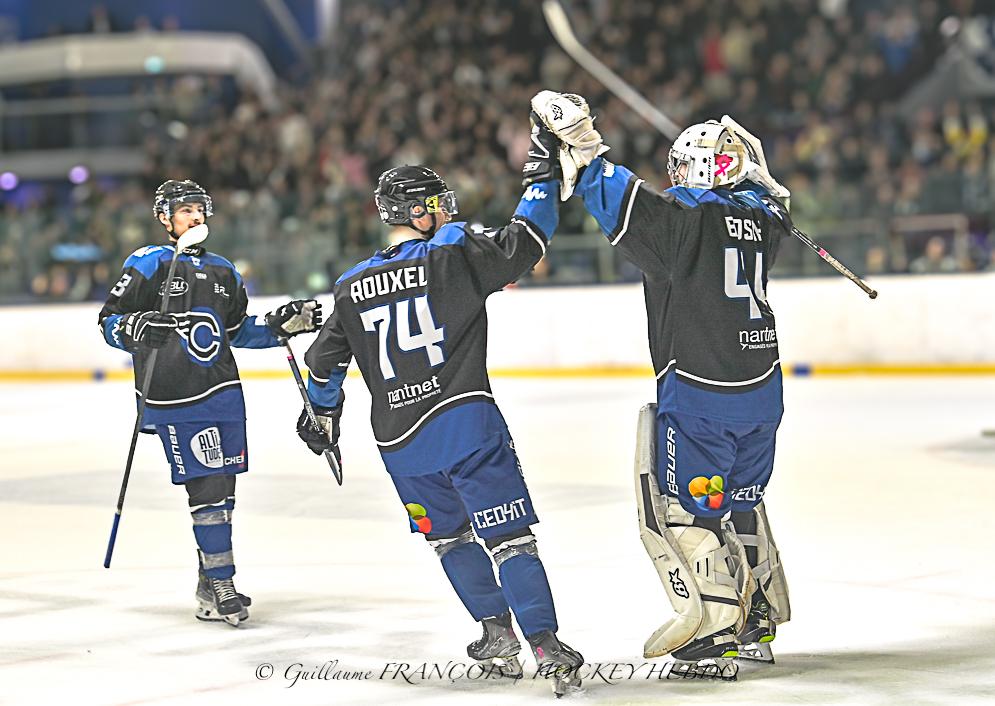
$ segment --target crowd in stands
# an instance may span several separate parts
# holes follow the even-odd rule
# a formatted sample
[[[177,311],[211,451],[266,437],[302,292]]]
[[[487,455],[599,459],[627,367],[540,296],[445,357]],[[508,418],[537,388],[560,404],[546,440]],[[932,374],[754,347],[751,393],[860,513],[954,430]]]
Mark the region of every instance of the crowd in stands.
[[[159,237],[151,216],[151,192],[164,178],[193,178],[214,193],[217,214],[212,220],[212,248],[252,268],[248,280],[263,293],[327,287],[348,264],[368,256],[381,242],[383,231],[370,197],[378,173],[394,164],[423,163],[435,167],[457,193],[462,216],[492,226],[508,221],[520,194],[519,170],[528,146],[528,102],[541,87],[568,90],[588,97],[613,157],[661,189],[669,186],[666,170],[669,143],[557,47],[543,21],[539,3],[510,3],[499,0],[383,0],[379,2],[343,2],[336,40],[312,70],[280,85],[280,109],[270,112],[249,92],[227,101],[210,80],[188,78],[156,84],[176,98],[156,114],[142,138],[148,164],[140,181],[90,182],[74,190],[71,204],[57,205],[52,195],[7,202],[0,217],[0,296],[21,290],[52,299],[101,297],[130,250]],[[791,189],[795,222],[808,232],[842,238],[852,222],[861,222],[861,261],[850,266],[870,272],[962,271],[987,268],[995,174],[995,141],[987,104],[958,99],[908,115],[899,110],[899,99],[929,72],[948,44],[940,28],[944,17],[972,12],[972,3],[956,0],[739,0],[734,3],[589,0],[571,3],[573,26],[592,51],[679,124],[730,114],[764,140],[771,172]],[[932,233],[907,242],[890,227],[896,217],[932,213],[966,214],[969,245],[954,248],[949,238]],[[52,247],[60,243],[95,246],[101,255],[83,269],[52,261]],[[575,203],[563,208],[561,233],[593,232],[596,228]],[[556,273],[556,257],[537,279]],[[18,258],[30,261],[29,269],[17,271]],[[618,277],[633,276],[620,266]]]

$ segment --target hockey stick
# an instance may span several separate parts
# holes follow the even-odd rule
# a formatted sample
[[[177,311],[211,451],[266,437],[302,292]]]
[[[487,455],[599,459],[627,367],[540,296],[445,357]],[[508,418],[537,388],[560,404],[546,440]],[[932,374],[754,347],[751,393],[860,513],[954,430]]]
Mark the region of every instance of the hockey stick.
[[[569,20],[559,0],[544,0],[542,7],[546,21],[554,37],[565,52],[614,94],[672,142],[680,133],[681,128],[638,93],[618,75],[587,50],[580,42],[574,33]],[[843,276],[853,282],[873,299],[877,298],[877,292],[803,232],[792,225],[791,233]]]
[[[877,298],[878,292],[866,284],[860,277],[855,274],[840,262],[821,246],[816,243],[807,235],[793,225],[790,232],[803,243],[815,252],[826,262],[842,275],[854,283],[869,296],[872,300]]]
[[[671,140],[676,139],[682,129],[654,106],[585,48],[577,38],[573,31],[568,18],[559,0],[544,0],[542,7],[547,23],[553,36],[567,54],[654,127]]]
[[[300,392],[310,421],[318,428],[321,428],[308,396],[305,384],[300,371],[293,351],[287,338],[280,338],[280,342],[287,349],[287,359]],[[343,476],[341,467],[334,455],[330,450],[325,450],[324,455],[337,482],[340,487],[343,483]]]
[[[158,349],[153,349],[147,362],[138,405],[138,410],[116,508],[103,566],[109,569],[114,548],[137,443],[138,436],[141,430],[148,392],[157,356]],[[159,313],[166,314],[171,286],[180,253],[185,249],[203,242],[208,236],[208,228],[205,223],[186,230],[176,242],[167,277],[164,284]]]

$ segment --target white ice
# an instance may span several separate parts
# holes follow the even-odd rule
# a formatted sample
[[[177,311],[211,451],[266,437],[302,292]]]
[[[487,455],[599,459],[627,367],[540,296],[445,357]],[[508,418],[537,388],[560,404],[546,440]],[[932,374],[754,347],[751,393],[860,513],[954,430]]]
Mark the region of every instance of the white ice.
[[[101,566],[135,412],[128,383],[0,386],[0,702],[6,704],[446,704],[551,703],[549,685],[529,678],[517,683],[418,677],[420,664],[468,663],[464,649],[479,631],[459,603],[429,546],[408,531],[408,520],[379,461],[368,427],[369,398],[360,380],[350,378],[343,439],[346,485],[337,487],[322,460],[310,454],[294,436],[299,394],[290,379],[246,380],[251,471],[239,478],[234,532],[238,588],[254,598],[251,620],[238,629],[193,619],[196,561],[185,492],[170,485],[159,440],[142,436],[111,570]],[[777,665],[741,670],[737,684],[683,683],[647,679],[648,665],[627,681],[628,666],[587,681],[579,703],[934,704],[995,702],[995,522],[991,517],[995,440],[980,433],[995,424],[995,378],[789,378],[775,471],[766,503],[790,582],[794,616],[773,642]],[[536,533],[557,604],[561,638],[582,651],[588,663],[642,664],[642,642],[670,614],[665,594],[638,538],[631,471],[637,409],[653,395],[651,379],[495,379],[493,389],[512,430],[541,521]],[[372,673],[368,681],[303,680],[292,686],[286,675],[337,660],[336,669]],[[398,675],[391,663],[408,663],[410,683]],[[263,663],[273,665],[271,679],[255,677]]]

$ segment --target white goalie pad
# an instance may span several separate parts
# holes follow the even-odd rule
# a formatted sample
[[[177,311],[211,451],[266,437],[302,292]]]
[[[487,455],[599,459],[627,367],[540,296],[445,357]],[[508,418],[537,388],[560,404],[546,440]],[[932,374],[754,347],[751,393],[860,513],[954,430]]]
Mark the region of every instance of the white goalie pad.
[[[757,587],[757,583],[749,565],[747,554],[744,546],[731,523],[723,522],[723,537],[730,556],[730,567],[735,578],[738,597],[743,613],[744,623],[751,606],[752,597]],[[737,625],[737,632],[742,631],[743,625]]]
[[[787,584],[779,553],[772,536],[764,504],[762,500],[753,510],[757,523],[757,535],[738,534],[739,539],[746,547],[755,547],[757,551],[757,565],[752,572],[754,578],[771,608],[771,620],[777,624],[781,624],[790,620],[791,611]]]
[[[635,483],[641,540],[655,567],[676,615],[659,627],[644,644],[644,656],[648,658],[666,655],[697,639],[731,626],[738,632],[745,622],[744,592],[752,583],[748,580],[737,580],[728,549],[711,530],[691,525],[695,519],[681,507],[678,500],[661,495],[656,476],[656,404],[650,404],[641,409],[638,424],[635,465]],[[737,560],[745,562],[745,553]],[[741,576],[748,576],[747,572],[740,571]]]

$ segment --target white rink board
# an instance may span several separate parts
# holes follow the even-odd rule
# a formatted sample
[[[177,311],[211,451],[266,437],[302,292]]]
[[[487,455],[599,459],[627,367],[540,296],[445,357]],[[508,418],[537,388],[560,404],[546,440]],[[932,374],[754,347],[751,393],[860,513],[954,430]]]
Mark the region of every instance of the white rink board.
[[[873,302],[843,277],[771,281],[767,293],[776,315],[783,363],[832,364],[944,364],[995,363],[995,309],[990,303],[995,286],[995,273],[941,276],[896,276],[880,278],[872,283],[881,293]],[[644,301],[640,284],[591,287],[545,288],[512,288],[488,299],[490,367],[499,369],[649,367]],[[96,325],[99,303],[62,306],[5,307],[0,310],[4,323],[4,343],[0,352],[0,371],[71,371],[120,370],[130,365],[130,356],[106,345]],[[243,371],[285,371],[285,358],[275,351],[238,349],[235,354]],[[250,313],[263,314],[286,299],[282,298],[255,298],[250,303]],[[312,336],[296,337],[294,347],[302,355]]]
[[[446,582],[434,552],[407,529],[407,517],[377,456],[368,426],[369,398],[360,380],[350,377],[343,431],[345,486],[336,486],[322,460],[311,455],[293,435],[300,399],[290,380],[247,380],[251,472],[239,478],[234,536],[238,587],[254,599],[251,620],[240,630],[193,619],[196,562],[185,493],[172,486],[157,439],[141,438],[112,569],[101,567],[135,410],[129,382],[2,386],[0,421],[0,704],[152,704],[159,705],[276,704],[553,704],[547,685],[530,680],[518,684],[388,678],[354,682],[307,681],[287,689],[286,669],[338,660],[338,668],[382,673],[387,663],[465,662],[464,645],[480,634]],[[979,436],[982,427],[995,427],[995,378],[822,378],[786,379],[786,409],[767,506],[791,586],[794,616],[774,641],[777,666],[741,671],[738,684],[591,680],[576,704],[978,704],[995,702],[995,564],[991,560],[995,523],[990,510],[995,441]],[[664,592],[638,538],[631,464],[637,408],[654,394],[652,378],[496,379],[493,389],[514,435],[541,522],[535,529],[557,603],[561,637],[581,650],[589,663],[640,664],[643,640],[670,614]],[[277,674],[265,681],[253,675],[266,662]]]

